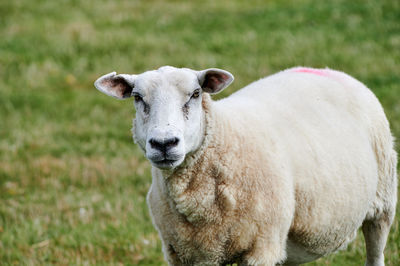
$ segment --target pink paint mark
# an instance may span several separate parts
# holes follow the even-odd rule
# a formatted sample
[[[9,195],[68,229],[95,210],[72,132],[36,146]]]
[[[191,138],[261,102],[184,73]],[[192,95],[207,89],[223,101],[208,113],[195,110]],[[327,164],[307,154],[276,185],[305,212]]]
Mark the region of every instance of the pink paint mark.
[[[328,70],[317,69],[311,68],[300,67],[298,68],[293,69],[294,72],[307,73],[314,74],[322,76],[328,76]]]

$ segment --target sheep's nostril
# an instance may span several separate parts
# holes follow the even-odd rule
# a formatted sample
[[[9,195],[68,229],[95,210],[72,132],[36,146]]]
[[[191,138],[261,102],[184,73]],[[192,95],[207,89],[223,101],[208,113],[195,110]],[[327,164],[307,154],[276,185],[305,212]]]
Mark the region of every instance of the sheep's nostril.
[[[170,148],[172,148],[178,145],[179,141],[179,139],[175,137],[176,138],[167,139],[165,142],[166,147],[167,145],[167,149]]]
[[[149,140],[149,142],[151,146],[151,148],[159,150],[163,150],[164,148],[162,144],[162,142],[157,141],[157,140],[153,138]]]
[[[154,138],[150,139],[149,142],[151,146],[151,148],[156,149],[160,151],[165,152],[170,149],[178,145],[179,141],[179,138],[174,137],[174,138],[165,139],[161,140],[158,140]]]

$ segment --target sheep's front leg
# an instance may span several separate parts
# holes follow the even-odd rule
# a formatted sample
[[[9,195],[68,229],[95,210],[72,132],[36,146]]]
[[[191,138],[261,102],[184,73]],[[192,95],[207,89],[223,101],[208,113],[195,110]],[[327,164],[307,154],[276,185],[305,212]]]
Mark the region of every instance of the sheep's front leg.
[[[180,261],[180,260],[174,248],[171,244],[164,245],[164,242],[163,244],[163,251],[165,258],[169,265],[180,266],[184,264]]]
[[[238,265],[245,266],[261,265],[270,266],[274,266],[285,259],[285,239],[282,239],[278,236],[271,236],[268,238],[258,238],[254,244],[253,248],[251,249],[249,253],[245,255],[244,261]]]

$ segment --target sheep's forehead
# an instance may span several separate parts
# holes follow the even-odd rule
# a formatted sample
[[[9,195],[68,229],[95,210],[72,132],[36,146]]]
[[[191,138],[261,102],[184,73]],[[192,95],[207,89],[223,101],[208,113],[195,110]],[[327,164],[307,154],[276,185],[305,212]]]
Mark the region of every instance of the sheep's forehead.
[[[188,69],[180,69],[169,67],[163,67],[158,70],[150,71],[144,73],[139,75],[135,83],[135,87],[140,91],[144,92],[148,97],[156,98],[157,96],[164,97],[167,95],[175,96],[180,95],[184,97],[191,93],[195,89],[199,87],[198,80],[196,74],[192,71]]]

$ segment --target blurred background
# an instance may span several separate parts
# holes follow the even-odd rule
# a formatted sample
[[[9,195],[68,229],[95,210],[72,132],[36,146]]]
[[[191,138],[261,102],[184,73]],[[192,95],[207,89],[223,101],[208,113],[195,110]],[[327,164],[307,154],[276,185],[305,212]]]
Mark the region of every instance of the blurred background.
[[[235,83],[216,98],[228,95],[254,80],[293,66],[328,67],[344,71],[365,83],[379,98],[391,123],[394,135],[400,138],[400,0],[291,0],[283,1],[197,0],[193,1],[131,0],[53,0],[0,0],[0,265],[40,265],[44,264],[67,265],[165,265],[158,236],[151,223],[144,198],[151,183],[150,166],[132,140],[130,130],[134,111],[132,101],[118,101],[99,93],[93,86],[94,80],[108,72],[137,73],[167,65],[197,69],[216,67],[225,69],[236,75]],[[362,265],[366,256],[362,234],[356,240],[346,250],[307,265]],[[385,252],[387,265],[400,265],[400,212],[398,211]]]

